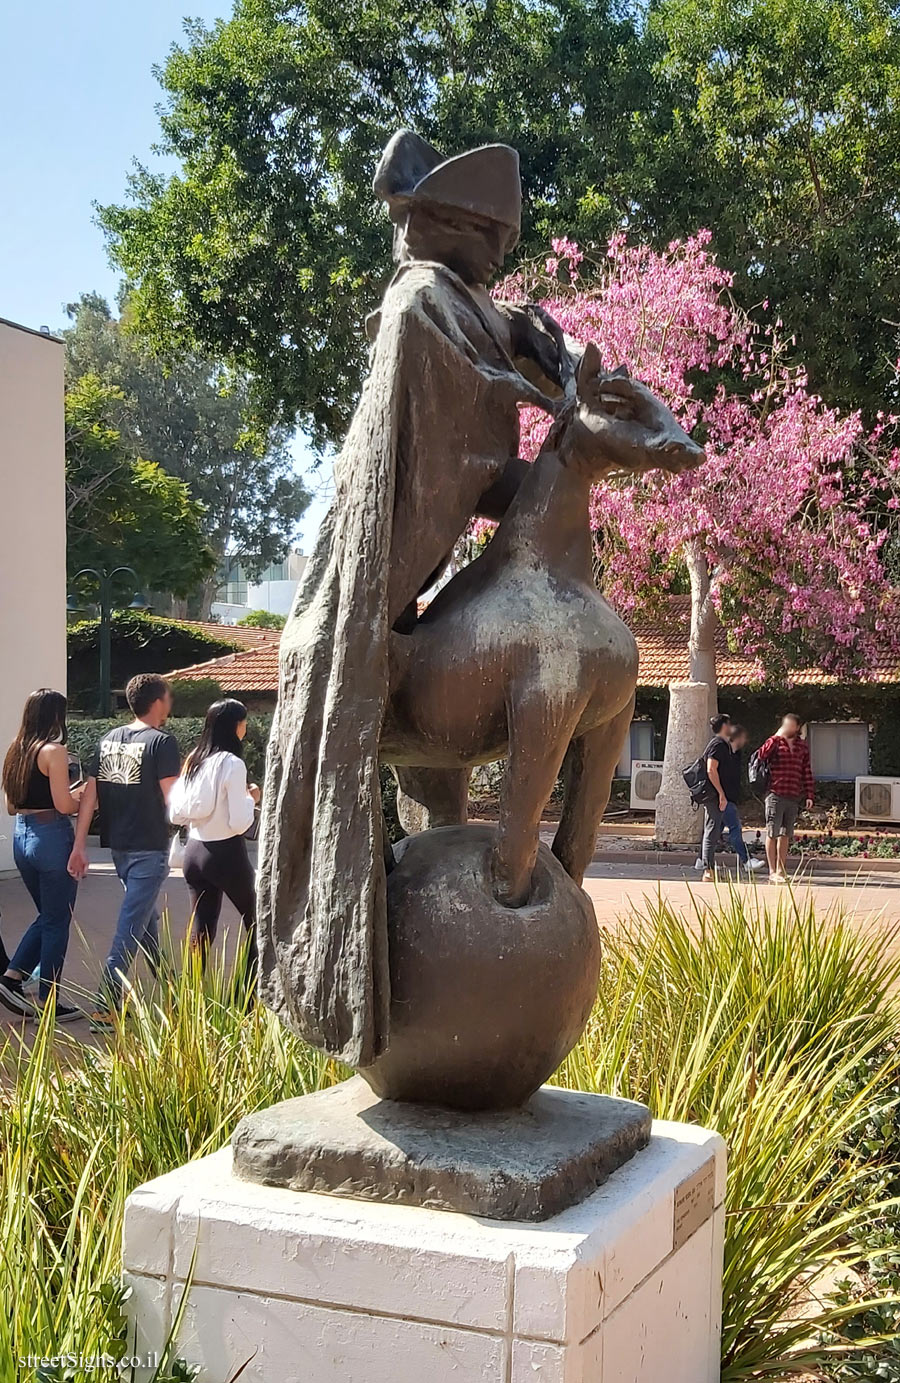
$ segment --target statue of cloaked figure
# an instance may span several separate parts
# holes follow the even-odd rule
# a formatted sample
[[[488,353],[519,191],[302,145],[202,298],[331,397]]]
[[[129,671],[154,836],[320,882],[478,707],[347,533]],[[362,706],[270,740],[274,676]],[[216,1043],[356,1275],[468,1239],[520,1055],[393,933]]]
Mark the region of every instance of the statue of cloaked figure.
[[[358,1068],[370,1065],[387,1045],[389,1001],[386,901],[386,847],[379,783],[379,740],[389,695],[389,635],[415,624],[417,597],[435,581],[473,516],[502,517],[527,467],[519,459],[519,404],[534,404],[551,413],[571,387],[573,364],[558,326],[538,309],[497,307],[486,289],[519,236],[521,202],[518,154],[506,145],[490,145],[447,159],[416,135],[402,130],[387,145],[373,185],[391,212],[398,266],[376,319],[370,372],[335,468],[336,493],[282,637],[279,700],[268,755],[259,882],[260,987],[263,1000],[308,1042]]]

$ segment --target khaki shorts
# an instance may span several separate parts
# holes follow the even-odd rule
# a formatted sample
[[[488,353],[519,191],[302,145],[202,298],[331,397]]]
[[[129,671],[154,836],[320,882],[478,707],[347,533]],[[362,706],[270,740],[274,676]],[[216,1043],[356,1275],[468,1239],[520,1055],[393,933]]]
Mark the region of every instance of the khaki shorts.
[[[770,792],[765,798],[765,820],[768,838],[784,837],[793,838],[800,806],[799,800],[780,796]]]

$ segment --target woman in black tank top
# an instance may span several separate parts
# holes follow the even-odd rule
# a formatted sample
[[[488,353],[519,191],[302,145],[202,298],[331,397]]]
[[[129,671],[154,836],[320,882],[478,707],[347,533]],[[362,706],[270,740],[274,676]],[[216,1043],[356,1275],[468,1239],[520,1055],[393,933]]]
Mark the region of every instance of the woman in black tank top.
[[[35,811],[54,810],[54,805],[49,776],[40,769],[37,754],[29,777],[25,797],[18,807],[18,811],[23,813]]]
[[[66,747],[66,698],[60,693],[43,688],[27,697],[20,731],[7,752],[3,766],[2,783],[9,814],[15,814],[14,857],[17,868],[38,912],[0,978],[0,1004],[26,1018],[39,1015],[48,1000],[53,1002],[57,1021],[81,1016],[78,1010],[60,1002],[58,992],[77,887],[67,868],[74,838],[70,816],[77,812],[82,789],[69,787],[69,756]],[[25,995],[22,982],[40,965],[40,978],[37,1002]]]

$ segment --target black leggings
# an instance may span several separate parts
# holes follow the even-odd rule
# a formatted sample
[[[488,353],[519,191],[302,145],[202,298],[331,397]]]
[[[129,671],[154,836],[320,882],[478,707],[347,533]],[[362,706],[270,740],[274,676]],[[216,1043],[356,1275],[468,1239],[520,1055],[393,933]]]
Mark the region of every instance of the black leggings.
[[[257,950],[255,930],[255,877],[243,836],[217,841],[187,840],[182,871],[190,892],[192,907],[191,942],[200,952],[204,962],[216,935],[224,895],[230,900],[239,913],[247,933],[247,976],[250,983],[256,982]]]

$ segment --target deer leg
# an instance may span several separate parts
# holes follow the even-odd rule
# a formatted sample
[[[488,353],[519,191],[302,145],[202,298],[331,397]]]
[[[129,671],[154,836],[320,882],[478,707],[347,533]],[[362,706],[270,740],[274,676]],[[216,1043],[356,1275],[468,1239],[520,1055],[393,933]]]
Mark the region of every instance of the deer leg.
[[[527,902],[538,848],[541,816],[555,784],[578,713],[574,708],[566,724],[548,722],[546,702],[533,699],[511,704],[508,710],[509,755],[501,787],[497,840],[493,850],[492,867],[495,898],[507,906],[518,907]]]
[[[467,818],[469,770],[464,768],[454,769],[415,767],[396,764],[393,769],[398,784],[397,809],[401,825],[410,834],[437,827],[465,824]]]
[[[569,875],[580,885],[594,852],[597,828],[608,803],[612,781],[625,738],[633,718],[634,698],[628,705],[608,722],[572,740],[566,754],[563,770],[565,789],[563,810],[552,848]]]

